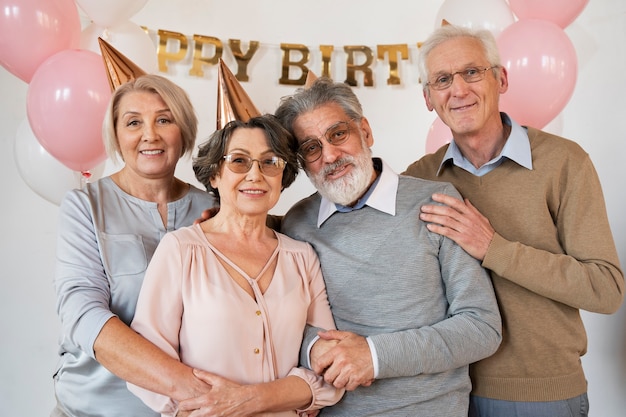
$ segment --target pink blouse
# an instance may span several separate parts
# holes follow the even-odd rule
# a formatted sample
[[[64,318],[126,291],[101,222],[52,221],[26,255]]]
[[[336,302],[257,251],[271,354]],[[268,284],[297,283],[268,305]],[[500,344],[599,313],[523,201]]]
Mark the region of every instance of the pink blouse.
[[[199,224],[169,233],[161,240],[147,269],[131,327],[173,357],[192,367],[209,371],[242,384],[267,382],[290,375],[297,375],[308,383],[313,394],[312,408],[319,408],[336,403],[344,393],[327,384],[310,370],[298,367],[300,349],[305,324],[330,330],[335,328],[317,255],[308,243],[297,241],[277,232],[278,245],[268,264],[277,256],[275,273],[265,293],[261,292],[256,282],[210,244]],[[169,398],[129,384],[129,389],[149,406],[165,415],[174,415],[178,405]],[[220,262],[218,257],[235,269],[248,280],[255,293],[256,301],[234,281]],[[274,416],[294,416],[296,411],[268,414]]]

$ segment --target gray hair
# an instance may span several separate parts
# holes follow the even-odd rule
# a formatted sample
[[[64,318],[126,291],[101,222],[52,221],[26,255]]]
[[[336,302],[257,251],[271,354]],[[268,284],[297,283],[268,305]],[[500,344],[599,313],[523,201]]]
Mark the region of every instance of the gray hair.
[[[293,124],[297,117],[304,113],[311,111],[326,104],[337,103],[350,118],[362,119],[363,115],[362,107],[357,97],[350,86],[344,83],[336,82],[327,77],[320,77],[309,87],[297,89],[294,95],[281,98],[280,104],[275,113],[281,124],[293,135]]]
[[[480,43],[483,49],[486,58],[490,66],[495,67],[501,67],[501,62],[499,52],[495,38],[490,31],[483,29],[472,29],[464,27],[451,25],[446,25],[438,28],[431,34],[421,46],[419,50],[419,59],[418,64],[420,77],[420,81],[425,89],[430,76],[426,67],[426,62],[431,51],[441,44],[449,40],[462,37],[474,39]],[[501,73],[494,69],[494,74],[498,79]]]
[[[281,185],[283,189],[288,187],[295,181],[299,168],[296,152],[298,145],[295,139],[279,122],[273,115],[268,114],[251,118],[247,123],[236,119],[228,123],[221,129],[214,132],[204,144],[200,145],[197,157],[193,161],[193,168],[197,180],[205,186],[208,191],[212,192],[219,201],[219,191],[211,186],[210,181],[218,175],[223,163],[230,140],[235,130],[259,128],[264,131],[269,145],[273,152],[287,162],[283,172]]]
[[[102,126],[102,133],[105,146],[108,156],[115,162],[118,156],[123,158],[121,153],[116,131],[117,124],[119,117],[119,106],[123,97],[132,92],[146,92],[159,95],[172,113],[174,121],[181,131],[182,147],[181,157],[187,153],[191,154],[193,150],[197,132],[198,121],[192,104],[186,92],[180,87],[168,79],[158,75],[149,74],[140,76],[122,85],[115,90],[109,103]]]

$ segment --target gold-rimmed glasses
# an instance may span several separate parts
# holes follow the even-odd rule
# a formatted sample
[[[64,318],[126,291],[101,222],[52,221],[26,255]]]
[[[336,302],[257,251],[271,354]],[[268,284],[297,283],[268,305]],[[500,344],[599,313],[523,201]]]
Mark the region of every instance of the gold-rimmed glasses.
[[[338,146],[346,142],[350,136],[350,122],[354,121],[357,118],[353,118],[349,120],[338,122],[328,128],[323,135],[316,138],[308,138],[299,146],[297,154],[302,161],[310,163],[317,161],[321,157],[322,153],[323,144],[321,140],[323,137],[330,145]]]
[[[232,172],[240,174],[246,173],[251,170],[253,162],[257,162],[260,170],[264,175],[271,176],[276,176],[283,172],[286,165],[286,161],[278,156],[272,156],[260,159],[254,159],[245,154],[237,153],[231,153],[223,157],[228,167]]]

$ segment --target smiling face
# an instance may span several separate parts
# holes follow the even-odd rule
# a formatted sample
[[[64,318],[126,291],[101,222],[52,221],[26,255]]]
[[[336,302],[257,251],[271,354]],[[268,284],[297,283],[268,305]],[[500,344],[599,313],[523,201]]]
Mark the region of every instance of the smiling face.
[[[304,168],[311,181],[318,191],[332,202],[344,205],[350,205],[358,200],[367,190],[375,178],[370,148],[374,142],[369,124],[365,118],[357,119],[351,122],[349,117],[337,103],[330,103],[298,116],[293,123],[293,130],[299,144],[314,138],[320,138],[322,145],[322,154],[320,158],[313,162],[304,163]],[[323,136],[331,126],[344,121],[350,121],[347,125],[350,131],[350,137],[340,145],[336,146],[329,143]]]
[[[272,176],[263,174],[257,161],[253,161],[252,165],[249,171],[245,173],[235,173],[228,167],[226,162],[222,162],[218,175],[211,179],[211,186],[219,190],[220,202],[220,211],[233,211],[247,215],[266,215],[277,203],[282,190],[282,173]],[[261,161],[266,161],[277,155],[271,149],[265,133],[261,128],[238,128],[232,132],[225,154],[242,154]]]
[[[172,113],[158,94],[140,91],[128,93],[120,99],[116,128],[116,134],[122,157],[125,163],[125,170],[135,176],[146,178],[155,179],[173,176],[177,163],[181,156],[183,147],[180,129],[174,120]]]
[[[455,75],[451,86],[439,91],[428,87],[423,91],[427,106],[430,111],[435,110],[443,122],[449,126],[455,138],[474,135],[485,130],[489,131],[501,123],[498,104],[500,94],[506,92],[508,86],[506,70],[502,68],[486,71],[484,79],[469,84],[459,75]],[[453,74],[469,67],[491,67],[479,41],[466,37],[458,37],[446,41],[432,49],[426,60],[427,71],[431,80],[443,73]],[[499,79],[495,76],[494,71],[500,71]]]

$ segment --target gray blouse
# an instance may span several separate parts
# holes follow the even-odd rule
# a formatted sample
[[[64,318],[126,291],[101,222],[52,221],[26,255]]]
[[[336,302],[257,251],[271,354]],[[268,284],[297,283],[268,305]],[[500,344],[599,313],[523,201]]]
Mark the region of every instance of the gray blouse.
[[[160,240],[166,233],[191,224],[201,216],[202,211],[217,204],[213,196],[192,186],[187,194],[179,200],[168,203],[167,227],[164,227],[155,203],[142,200],[125,193],[108,176],[77,190],[70,191],[61,203],[58,230],[55,286],[57,297],[57,310],[62,326],[59,349],[60,359],[54,375],[55,391],[59,404],[71,415],[109,417],[125,415],[154,417],[158,415],[127,390],[126,383],[109,372],[95,360],[93,344],[103,326],[114,315],[129,325],[133,318],[136,304],[146,268]]]

